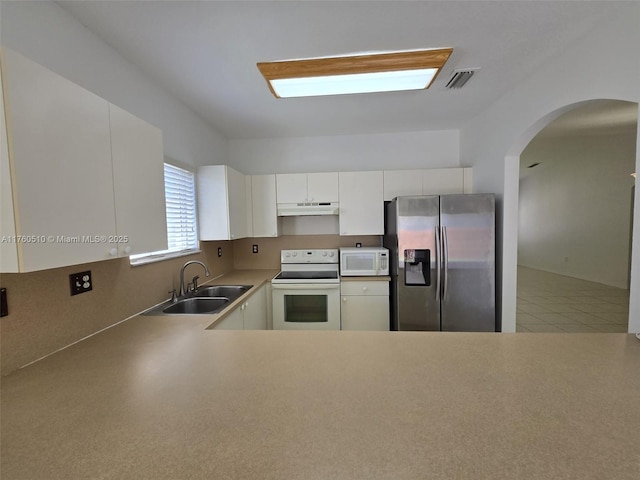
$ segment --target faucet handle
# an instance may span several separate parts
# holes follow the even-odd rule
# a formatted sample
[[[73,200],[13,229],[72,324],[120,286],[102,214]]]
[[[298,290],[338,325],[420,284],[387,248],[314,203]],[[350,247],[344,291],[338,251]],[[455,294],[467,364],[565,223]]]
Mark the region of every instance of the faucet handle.
[[[173,296],[171,296],[171,301],[172,303],[176,303],[177,301],[177,293],[176,289],[174,289],[168,292],[169,293]]]
[[[198,279],[201,277],[197,276],[194,276],[192,280],[193,288],[194,292],[198,287]]]

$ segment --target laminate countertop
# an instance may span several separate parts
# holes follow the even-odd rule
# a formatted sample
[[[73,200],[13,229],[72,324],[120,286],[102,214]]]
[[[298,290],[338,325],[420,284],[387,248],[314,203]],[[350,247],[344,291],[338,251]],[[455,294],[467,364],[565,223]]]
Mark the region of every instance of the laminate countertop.
[[[532,334],[374,332],[234,331],[204,330],[211,323],[198,317],[138,316],[2,378],[1,479],[341,479],[640,479],[640,342],[631,334]]]

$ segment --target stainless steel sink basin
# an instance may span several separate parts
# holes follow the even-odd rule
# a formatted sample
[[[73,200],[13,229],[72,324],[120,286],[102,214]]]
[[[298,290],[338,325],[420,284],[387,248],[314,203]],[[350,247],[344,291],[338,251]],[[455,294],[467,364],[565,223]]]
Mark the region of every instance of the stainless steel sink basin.
[[[181,300],[163,309],[162,312],[170,314],[207,314],[216,313],[221,310],[230,303],[230,299],[228,298],[217,296],[219,297],[194,297]]]
[[[142,315],[149,316],[158,316],[176,314],[190,315],[207,314],[214,314],[218,313],[253,287],[253,285],[205,285],[192,292],[178,298],[177,302],[172,303],[166,302],[142,313]]]
[[[253,285],[213,285],[211,286],[204,286],[197,289],[193,296],[198,298],[205,297],[226,297],[232,301],[239,297],[249,290]]]

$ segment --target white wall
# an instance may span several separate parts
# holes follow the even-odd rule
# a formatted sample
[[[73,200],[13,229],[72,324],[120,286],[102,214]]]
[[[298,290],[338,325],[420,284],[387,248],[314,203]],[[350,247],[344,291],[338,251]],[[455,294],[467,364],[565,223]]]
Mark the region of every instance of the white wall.
[[[224,164],[227,158],[227,140],[187,107],[153,83],[133,64],[124,59],[113,49],[88,30],[54,2],[2,2],[0,32],[2,45],[10,48],[158,127],[163,131],[165,155],[184,163],[193,165]]]
[[[515,331],[518,204],[518,187],[519,155],[530,140],[547,124],[561,114],[585,101],[596,99],[614,99],[638,102],[640,98],[640,64],[637,53],[640,42],[640,2],[612,2],[611,17],[588,33],[571,47],[561,52],[480,115],[471,120],[461,131],[461,164],[474,166],[474,192],[496,192],[498,201],[498,251],[502,253],[499,267],[498,285],[503,331]],[[636,234],[633,248],[636,261],[632,269],[630,320],[629,331],[640,331],[640,238]],[[635,209],[635,226],[640,225],[640,209]]]
[[[229,140],[229,163],[234,168],[246,174],[256,174],[337,171],[345,171],[453,167],[466,166],[459,163],[459,130],[444,130],[380,134],[260,139],[245,140],[239,139]]]
[[[520,265],[622,288],[628,288],[631,199],[634,180],[629,174],[635,171],[635,152],[636,136],[633,132],[628,134],[560,137],[545,138],[537,137],[527,146],[521,156],[521,165],[540,164],[535,167],[521,172],[519,206],[518,261]]]

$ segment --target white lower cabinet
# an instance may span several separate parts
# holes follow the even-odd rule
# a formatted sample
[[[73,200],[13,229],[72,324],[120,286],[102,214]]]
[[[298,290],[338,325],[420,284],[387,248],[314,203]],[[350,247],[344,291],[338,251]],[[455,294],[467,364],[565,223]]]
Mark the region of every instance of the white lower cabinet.
[[[262,286],[258,290],[226,316],[226,317],[212,328],[215,330],[267,330],[267,308],[266,287]]]
[[[230,312],[227,316],[212,328],[215,330],[244,330],[244,314],[240,307],[237,307],[234,311]]]
[[[341,318],[342,330],[353,330],[386,331],[390,330],[389,313],[389,281],[341,281]]]

